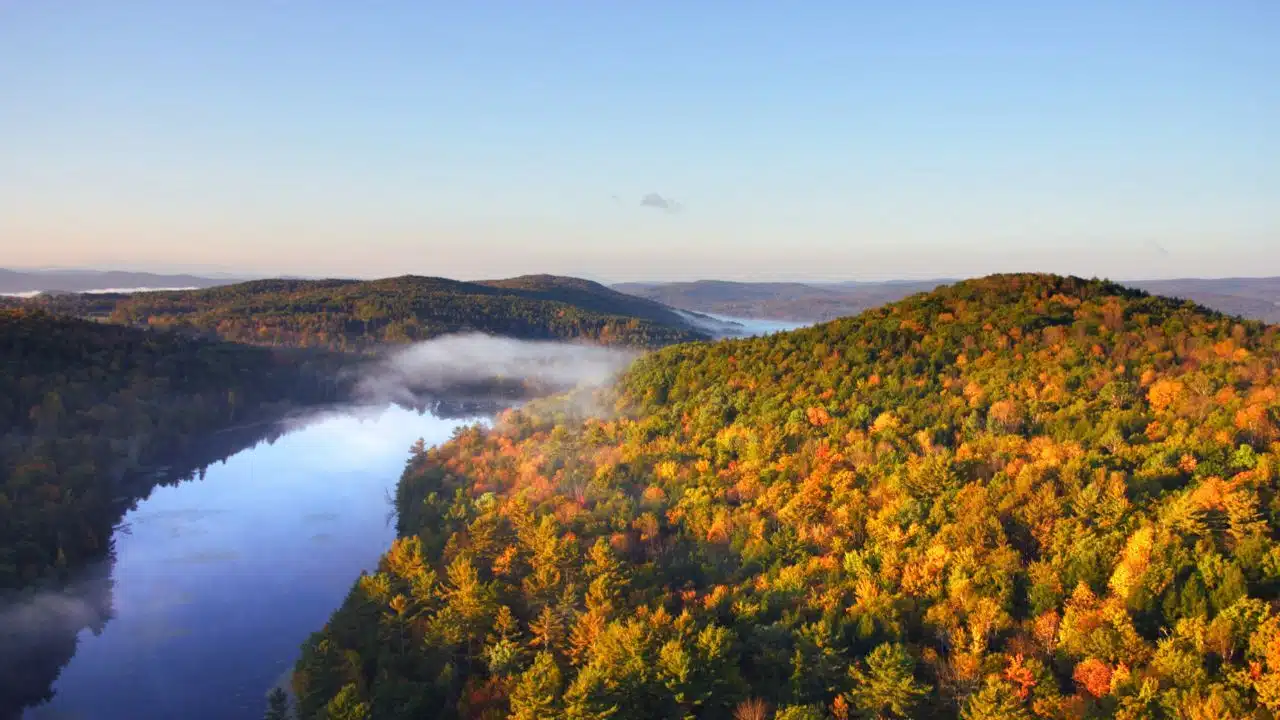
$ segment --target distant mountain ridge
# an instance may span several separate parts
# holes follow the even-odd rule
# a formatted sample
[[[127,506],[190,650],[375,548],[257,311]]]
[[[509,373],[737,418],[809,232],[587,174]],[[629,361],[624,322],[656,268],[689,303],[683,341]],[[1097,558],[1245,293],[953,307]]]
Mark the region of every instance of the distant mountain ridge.
[[[684,282],[626,282],[609,286],[589,280],[545,274],[531,274],[512,278],[469,282],[433,277],[437,283],[456,283],[455,288],[484,286],[522,296],[530,300],[564,302],[595,312],[639,317],[665,324],[690,324],[691,318],[680,316],[679,311],[748,318],[812,322],[844,317],[956,281],[952,279],[822,282],[747,282],[716,280]],[[120,271],[70,270],[17,270],[0,268],[0,295],[30,295],[38,293],[130,292],[235,286],[253,292],[295,292],[302,288],[339,287],[354,283],[383,281],[280,278],[248,281],[236,277]],[[1188,299],[1224,313],[1280,324],[1280,277],[1252,278],[1186,278],[1121,282],[1159,295]]]
[[[1257,278],[1226,278],[1214,279],[1190,278],[1163,280],[1137,281],[1124,283],[1156,294],[1190,300],[1221,312],[1275,324],[1280,323],[1280,277],[1261,277]]]
[[[871,282],[808,283],[738,282],[715,280],[663,283],[630,282],[612,285],[613,289],[663,303],[672,307],[693,311],[749,318],[761,318],[803,321],[823,321],[857,314],[867,309],[902,299],[919,292],[925,292],[956,281],[949,279]],[[1273,323],[1280,323],[1280,277],[1206,279],[1194,278],[1161,280],[1119,281],[1125,285],[1165,296],[1191,300],[1220,312]]]

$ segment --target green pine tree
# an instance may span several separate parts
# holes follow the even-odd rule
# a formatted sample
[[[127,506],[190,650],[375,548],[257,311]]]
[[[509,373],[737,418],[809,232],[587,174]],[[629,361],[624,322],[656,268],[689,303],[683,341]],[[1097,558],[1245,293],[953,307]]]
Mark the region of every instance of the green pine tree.
[[[540,720],[557,716],[560,703],[561,674],[553,655],[548,652],[539,652],[533,663],[521,676],[510,697],[512,720]]]
[[[906,717],[927,691],[927,687],[917,683],[913,675],[914,663],[900,643],[884,643],[875,648],[867,659],[867,667],[865,671],[857,666],[850,670],[856,686],[851,694],[855,707],[865,716],[880,718]]]
[[[361,700],[359,691],[355,684],[347,684],[341,690],[327,705],[325,717],[331,720],[369,720],[372,716],[369,704]]]
[[[1006,683],[991,679],[983,689],[971,696],[965,704],[961,714],[962,720],[1029,720],[1030,715]]]
[[[780,708],[774,716],[774,720],[826,720],[826,714],[820,705],[813,704],[809,705],[793,705]]]

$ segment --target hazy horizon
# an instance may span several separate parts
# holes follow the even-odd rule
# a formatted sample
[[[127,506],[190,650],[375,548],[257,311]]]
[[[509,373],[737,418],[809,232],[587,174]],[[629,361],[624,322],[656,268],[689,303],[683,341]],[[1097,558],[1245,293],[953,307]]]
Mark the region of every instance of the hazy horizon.
[[[634,6],[386,3],[373,8],[326,0],[305,4],[199,0],[180,2],[0,5],[0,67],[19,68],[0,88],[0,133],[11,141],[0,169],[0,230],[6,263],[22,266],[130,266],[165,271],[376,277],[412,273],[471,279],[541,272],[618,280],[825,280],[957,277],[1026,270],[1133,279],[1280,274],[1280,85],[1279,4],[1250,1],[1041,4],[999,0],[976,10],[938,0],[869,8],[825,1],[797,6],[661,0]]]
[[[129,265],[116,267],[63,266],[25,267],[0,265],[0,270],[36,273],[104,273],[114,272],[148,274],[167,276],[185,275],[207,279],[225,279],[233,281],[280,278],[373,280],[408,275],[443,278],[468,282],[503,279],[525,275],[557,275],[591,280],[605,285],[682,283],[703,281],[712,282],[828,284],[847,282],[884,283],[931,281],[957,281],[1002,272],[1055,273],[1050,270],[1025,269],[1019,270],[1004,270],[972,275],[930,275],[875,277],[828,277],[808,276],[786,277],[763,275],[754,277],[732,278],[713,276],[693,276],[677,279],[643,277],[632,279],[617,279],[584,274],[553,273],[533,271],[501,275],[493,274],[462,277],[429,272],[404,271],[388,274],[308,274],[292,272],[266,273],[251,271],[242,272],[181,266],[177,269],[158,269],[154,267]],[[1096,274],[1062,273],[1121,282],[1138,282],[1172,280],[1256,280],[1280,277],[1280,273],[1266,274],[1206,275],[1178,275],[1143,277],[1125,277]],[[168,290],[197,288],[136,288],[132,290]],[[96,289],[92,292],[123,292],[127,289]]]

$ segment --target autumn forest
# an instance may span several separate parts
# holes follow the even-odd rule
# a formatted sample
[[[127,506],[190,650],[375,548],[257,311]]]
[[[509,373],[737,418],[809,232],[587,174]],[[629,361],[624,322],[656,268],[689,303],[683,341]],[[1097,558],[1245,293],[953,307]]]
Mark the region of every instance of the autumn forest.
[[[808,329],[753,339],[677,345],[643,357],[596,399],[613,412],[585,417],[554,397],[503,415],[492,432],[474,427],[436,449],[416,448],[399,484],[399,539],[305,648],[293,680],[301,718],[563,718],[567,719],[754,718],[1264,718],[1280,709],[1280,547],[1277,543],[1280,330],[1100,281],[1037,275],[1007,275],[967,281]]]
[[[301,649],[286,693],[271,694],[266,717],[305,720],[649,720],[848,720],[856,718],[1273,718],[1280,708],[1280,329],[1105,281],[1025,273],[962,281],[798,331],[714,341],[688,315],[584,281],[538,275],[476,284],[410,277],[379,281],[264,281],[196,291],[40,298],[0,308],[0,515],[0,590],[11,595],[56,586],[80,567],[109,553],[114,523],[155,484],[153,469],[190,453],[216,432],[268,422],[300,407],[347,400],[353,369],[392,346],[468,329],[533,339],[567,339],[647,350],[613,381],[535,400],[458,431],[445,444],[412,446],[393,497],[398,538]],[[46,698],[56,664],[36,677],[0,683],[0,703],[23,704]]]

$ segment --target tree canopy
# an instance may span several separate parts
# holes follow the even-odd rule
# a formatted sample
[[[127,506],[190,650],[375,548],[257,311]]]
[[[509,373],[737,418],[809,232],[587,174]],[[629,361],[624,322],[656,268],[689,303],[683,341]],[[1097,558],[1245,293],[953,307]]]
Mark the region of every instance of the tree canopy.
[[[857,718],[1269,717],[1280,708],[1280,547],[1276,542],[1280,464],[1280,330],[1104,282],[1042,275],[1005,275],[958,283],[849,318],[771,337],[678,345],[645,356],[596,400],[617,411],[603,418],[577,415],[581,403],[536,402],[500,417],[493,429],[471,428],[439,448],[414,450],[397,490],[400,538],[304,649],[294,679],[300,718]]]

